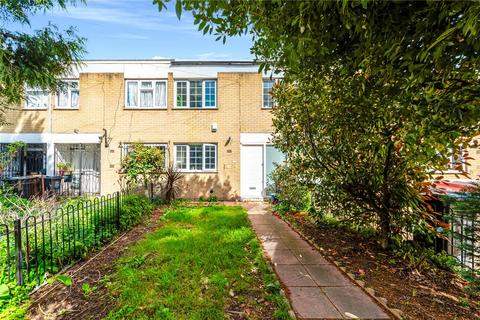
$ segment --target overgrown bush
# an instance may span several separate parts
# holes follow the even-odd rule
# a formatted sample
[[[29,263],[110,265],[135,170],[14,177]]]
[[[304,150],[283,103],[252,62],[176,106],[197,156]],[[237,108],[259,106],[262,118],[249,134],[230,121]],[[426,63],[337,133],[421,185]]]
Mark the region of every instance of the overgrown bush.
[[[127,195],[122,199],[123,203],[120,218],[120,225],[123,230],[128,229],[141,222],[144,218],[152,213],[154,209],[154,205],[146,196],[142,195]]]
[[[279,165],[274,169],[270,176],[271,183],[269,185],[267,190],[272,194],[276,204],[276,208],[280,211],[288,211],[292,210],[299,211],[310,211],[312,207],[311,202],[311,193],[305,179],[303,179],[300,175],[293,173],[287,162],[285,164]]]
[[[128,187],[132,187],[142,185],[145,191],[148,192],[150,198],[153,199],[154,188],[160,181],[164,173],[165,159],[165,151],[159,148],[137,142],[132,145],[129,153],[122,159],[120,174],[120,179],[125,181]]]

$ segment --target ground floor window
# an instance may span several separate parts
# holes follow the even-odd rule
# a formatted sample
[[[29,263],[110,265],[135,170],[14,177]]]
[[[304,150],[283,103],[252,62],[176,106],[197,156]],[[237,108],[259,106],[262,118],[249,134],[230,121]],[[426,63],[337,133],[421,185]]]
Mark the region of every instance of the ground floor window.
[[[144,146],[149,147],[154,147],[160,149],[163,153],[165,166],[164,164],[164,169],[168,168],[169,159],[168,154],[168,145],[164,143],[140,143]],[[124,143],[122,146],[122,160],[127,155],[131,153],[133,148],[134,143]]]
[[[217,144],[175,144],[175,167],[180,170],[183,171],[199,172],[204,171],[216,171],[217,167]]]
[[[62,193],[71,195],[96,194],[100,193],[100,144],[55,144],[54,159],[55,175],[63,176],[64,183]]]

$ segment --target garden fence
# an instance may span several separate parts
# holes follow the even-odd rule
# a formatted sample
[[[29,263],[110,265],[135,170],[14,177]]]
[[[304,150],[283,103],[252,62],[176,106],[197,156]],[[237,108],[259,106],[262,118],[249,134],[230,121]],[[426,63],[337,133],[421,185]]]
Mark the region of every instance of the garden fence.
[[[450,229],[447,233],[449,238],[448,243],[443,249],[456,258],[463,267],[470,269],[472,273],[476,273],[480,271],[480,212],[477,212],[478,208],[474,211],[466,211],[457,209],[451,206],[446,206],[443,213],[450,223]],[[437,241],[441,241],[439,238]]]
[[[116,193],[91,199],[77,199],[71,204],[37,216],[31,216],[0,225],[0,283],[7,283],[15,280],[18,286],[34,282],[37,286],[44,281],[46,276],[54,274],[84,257],[91,248],[99,247],[121,230],[120,220],[124,199],[132,192],[116,192]]]

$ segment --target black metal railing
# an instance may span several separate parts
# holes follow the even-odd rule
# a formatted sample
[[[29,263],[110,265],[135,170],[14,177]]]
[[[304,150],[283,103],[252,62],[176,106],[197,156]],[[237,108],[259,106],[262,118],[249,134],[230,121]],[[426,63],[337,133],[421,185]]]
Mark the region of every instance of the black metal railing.
[[[25,198],[31,198],[45,195],[52,195],[64,197],[69,197],[92,196],[100,194],[100,174],[97,172],[75,172],[66,176],[44,176],[40,175],[28,176],[8,176],[0,177],[0,187],[5,186],[9,186],[19,196]]]
[[[82,258],[93,248],[99,247],[110,239],[121,230],[120,219],[124,202],[132,193],[128,192],[118,192],[113,194],[89,199],[72,199],[70,204],[47,213],[36,216],[31,216],[6,223],[0,225],[0,284],[15,281],[18,286],[33,282],[37,285],[43,283],[47,274],[54,274]]]
[[[461,265],[474,273],[480,272],[480,208],[477,208],[479,212],[474,211],[468,212],[456,209],[451,206],[446,206],[444,212],[450,223],[450,230],[448,230],[449,246],[446,248],[448,253],[456,258]]]
[[[89,195],[96,195],[100,193],[100,173],[92,171],[79,171],[77,172],[73,172],[71,175],[63,176],[61,181],[59,190],[57,191],[59,195],[67,197],[75,197]]]

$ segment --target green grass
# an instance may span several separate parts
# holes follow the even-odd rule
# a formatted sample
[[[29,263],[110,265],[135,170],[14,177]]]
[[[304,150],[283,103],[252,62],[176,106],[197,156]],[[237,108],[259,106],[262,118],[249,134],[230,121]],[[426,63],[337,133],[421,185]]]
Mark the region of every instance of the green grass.
[[[280,293],[278,281],[263,257],[259,244],[249,224],[245,210],[240,207],[210,206],[206,207],[182,207],[168,210],[162,218],[161,227],[130,248],[125,256],[118,261],[118,270],[109,286],[116,303],[114,310],[110,312],[108,319],[222,319],[226,317],[224,311],[234,298],[237,305],[245,304],[249,309],[266,311],[262,298],[272,303],[274,311],[269,311],[268,317],[280,319],[289,319],[288,306],[284,297]],[[260,318],[259,313],[252,312],[251,318]]]

